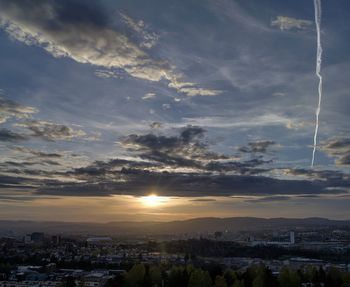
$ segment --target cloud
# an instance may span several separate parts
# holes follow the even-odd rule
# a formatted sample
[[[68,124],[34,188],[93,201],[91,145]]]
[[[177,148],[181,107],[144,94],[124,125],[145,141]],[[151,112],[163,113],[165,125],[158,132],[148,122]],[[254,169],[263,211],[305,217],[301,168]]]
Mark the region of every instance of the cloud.
[[[8,147],[13,152],[10,152],[0,159],[0,174],[17,177],[20,176],[25,177],[28,182],[32,181],[36,185],[39,183],[44,185],[51,181],[76,182],[77,178],[71,178],[65,173],[69,170],[73,168],[75,169],[88,164],[88,162],[84,156],[80,156],[69,151],[61,151],[49,152],[37,149],[30,148],[22,146],[13,146]]]
[[[24,2],[17,0],[0,0],[0,25],[12,38],[29,45],[38,45],[55,57],[68,57],[79,63],[87,64],[108,69],[121,69],[133,77],[145,80],[154,81],[166,80],[170,82],[169,86],[189,96],[199,96],[218,95],[220,91],[201,89],[191,82],[191,87],[181,87],[183,75],[175,71],[175,67],[171,66],[167,61],[153,59],[136,44],[125,35],[117,31],[108,25],[107,17],[100,7],[94,6],[90,2],[82,1],[66,2],[60,1],[28,0]],[[110,76],[111,74],[98,72],[99,76]],[[151,38],[147,38],[146,46],[150,46]],[[129,25],[132,18],[127,18]]]
[[[179,91],[186,94],[188,96],[192,96],[190,97],[197,96],[216,96],[222,93],[222,91],[220,90],[205,89],[201,88],[191,87],[182,87],[184,88],[180,88]]]
[[[3,99],[5,98],[0,97],[0,124],[1,124],[7,121],[7,119],[13,117],[21,119],[30,117],[30,114],[36,113],[39,111],[33,107],[28,106],[24,106],[17,103],[8,99]]]
[[[14,147],[14,150],[20,152],[27,154],[29,154],[34,156],[37,158],[62,158],[63,156],[62,154],[56,153],[49,153],[38,150],[36,150],[29,148],[23,147],[17,146],[19,147]]]
[[[169,110],[171,107],[171,105],[169,104],[162,104],[162,109],[165,110]]]
[[[189,126],[182,129],[179,136],[158,136],[153,134],[139,135],[133,134],[123,138],[122,145],[129,150],[138,153],[141,158],[158,162],[163,164],[184,167],[201,168],[206,161],[211,160],[216,160],[226,158],[222,155],[212,152],[207,149],[207,145],[198,140],[203,137],[205,130],[199,127],[193,126]]]
[[[129,27],[138,34],[141,39],[140,47],[143,47],[149,49],[156,45],[159,37],[155,32],[151,32],[143,20],[136,21],[129,16],[125,14],[121,13],[119,13],[124,22],[126,23],[128,27]]]
[[[31,137],[38,137],[49,141],[60,140],[70,140],[74,138],[83,138],[89,140],[96,140],[98,136],[88,135],[82,130],[78,129],[74,129],[65,125],[44,121],[32,119],[31,114],[38,112],[37,108],[22,105],[7,99],[0,98],[0,124],[6,122],[8,118],[14,117],[20,121],[13,124],[16,127],[25,128],[33,133],[30,134],[26,133],[19,133],[6,129],[1,129],[0,141],[8,141],[12,142],[24,140],[27,140]]]
[[[163,196],[200,197],[205,196],[231,196],[236,195],[253,196],[252,200],[256,202],[278,201],[285,200],[294,195],[344,194],[350,187],[350,177],[342,172],[299,169],[284,170],[285,174],[293,175],[293,179],[280,179],[261,175],[270,173],[274,170],[258,168],[268,162],[260,158],[244,161],[234,161],[228,156],[210,151],[205,139],[205,131],[202,127],[188,126],[179,130],[177,135],[169,136],[149,134],[139,135],[134,134],[122,138],[121,144],[130,154],[126,159],[116,158],[104,161],[97,161],[77,167],[73,167],[59,171],[52,169],[35,169],[35,160],[36,155],[43,161],[59,160],[59,154],[51,153],[20,147],[14,149],[32,156],[33,160],[18,162],[5,161],[1,166],[1,171],[6,170],[7,177],[0,178],[2,188],[27,188],[32,192],[39,195],[76,196],[107,196],[120,194],[138,196],[147,195],[151,189],[156,191],[158,195]],[[251,150],[265,151],[270,144],[250,145]]]
[[[237,127],[242,128],[248,127],[275,126],[284,126],[288,128],[291,124],[292,121],[294,126],[301,126],[299,118],[290,118],[283,115],[272,113],[266,113],[266,114],[255,116],[251,116],[241,115],[233,117],[223,116],[209,116],[189,118],[183,118],[184,124],[194,125],[198,125],[207,127],[220,128],[235,128]]]
[[[269,147],[276,144],[275,143],[274,141],[273,141],[266,140],[262,141],[251,142],[246,146],[240,147],[239,150],[240,152],[249,153],[266,153]]]
[[[11,131],[7,129],[0,129],[0,143],[1,141],[8,142],[15,142],[22,141],[28,139],[25,136]]]
[[[6,31],[15,39],[31,45],[39,45],[56,57],[69,57],[80,63],[89,63],[93,65],[107,67],[124,67],[147,63],[146,55],[134,45],[124,36],[102,25],[93,18],[89,19],[92,12],[87,5],[80,5],[80,12],[75,14],[79,17],[75,20],[65,18],[68,15],[73,14],[70,7],[55,1],[27,1],[24,3],[20,1],[0,1],[1,9],[1,17]],[[89,13],[86,17],[78,19],[85,13]]]
[[[289,200],[292,198],[289,196],[283,196],[277,195],[275,196],[267,196],[258,198],[250,199],[246,200],[246,202],[255,203],[272,202],[276,202]]]
[[[282,92],[276,92],[272,94],[272,96],[277,97],[282,97],[286,96],[286,94]]]
[[[162,124],[159,122],[154,122],[150,124],[150,127],[153,129],[158,129],[162,127]]]
[[[34,137],[38,137],[48,141],[63,140],[70,140],[74,138],[84,138],[87,136],[85,132],[81,130],[73,129],[65,125],[53,123],[51,122],[34,120],[24,121],[26,122],[17,123],[16,126],[26,128],[32,132],[30,136]]]
[[[330,182],[331,186],[333,185],[336,186],[341,186],[341,184],[344,180],[346,182],[349,178],[347,175],[340,171],[332,170],[326,170],[306,169],[284,169],[285,174],[290,174],[296,176],[300,176],[303,178],[314,180],[326,181]]]
[[[209,196],[231,196],[235,195],[258,196],[277,196],[306,195],[332,194],[336,193],[327,189],[327,182],[302,180],[281,180],[267,177],[259,176],[225,175],[216,175],[181,173],[172,173],[168,172],[164,173],[136,170],[125,170],[115,171],[114,176],[119,176],[120,180],[114,180],[106,176],[101,176],[97,177],[91,173],[85,177],[88,181],[77,183],[57,183],[49,182],[44,186],[37,189],[36,193],[47,195],[76,196],[107,196],[115,194],[120,194],[138,196],[143,196],[149,194],[149,190],[156,190],[158,196],[164,196],[196,197]],[[346,182],[349,187],[350,183]]]
[[[285,16],[277,16],[277,18],[276,19],[271,21],[271,26],[276,27],[283,31],[284,30],[288,30],[297,29],[301,30],[312,25],[313,23],[312,21],[299,19],[294,18]]]
[[[96,70],[95,73],[96,76],[102,78],[114,78],[121,79],[124,77],[115,71],[111,70],[106,70],[98,69],[100,70]]]
[[[152,99],[156,97],[156,94],[154,93],[146,93],[142,98],[143,100]]]
[[[342,157],[337,160],[337,164],[340,165],[350,165],[350,153],[343,155]]]
[[[198,199],[194,199],[188,200],[191,202],[214,202],[218,201],[216,199],[206,198],[196,198]]]
[[[134,134],[123,138],[121,142],[122,147],[135,154],[139,157],[152,163],[156,164],[157,169],[160,170],[175,172],[183,172],[185,171],[195,173],[201,172],[212,173],[225,173],[230,172],[236,174],[252,175],[257,174],[261,174],[267,170],[258,167],[271,162],[270,160],[266,161],[262,157],[244,161],[240,161],[233,157],[211,151],[204,138],[205,131],[203,128],[195,126],[188,126],[181,129],[179,136],[167,136],[151,134],[139,135]]]
[[[200,88],[196,87],[194,83],[188,82],[182,82],[175,78],[170,82],[168,86],[175,89],[179,92],[186,94],[186,95],[191,97],[196,96],[215,96],[219,95],[224,91],[218,90]]]
[[[336,138],[329,141],[322,146],[322,150],[324,151],[331,156],[336,157],[336,164],[339,165],[350,165],[350,138]]]

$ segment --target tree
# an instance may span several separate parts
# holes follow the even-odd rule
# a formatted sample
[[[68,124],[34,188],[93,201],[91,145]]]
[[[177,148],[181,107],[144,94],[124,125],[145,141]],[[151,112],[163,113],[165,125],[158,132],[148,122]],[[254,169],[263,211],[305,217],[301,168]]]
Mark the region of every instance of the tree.
[[[67,287],[76,287],[76,285],[74,277],[70,276],[67,276],[64,281],[64,286]]]
[[[141,286],[142,283],[146,272],[145,267],[143,264],[136,264],[130,269],[126,276],[126,281],[125,279],[126,285],[126,286],[130,287],[134,287]]]
[[[161,270],[156,266],[151,266],[149,269],[149,274],[151,279],[152,285],[153,286],[155,286],[160,287],[162,283],[162,279]]]
[[[210,287],[212,284],[210,276],[208,272],[207,271],[203,271],[199,269],[195,269],[191,274],[189,280],[188,287]]]
[[[80,280],[78,284],[78,287],[85,287],[85,280],[82,276],[82,278],[80,278]],[[109,283],[111,282],[106,281]]]
[[[227,269],[224,273],[224,277],[226,280],[228,286],[232,286],[234,282],[238,279],[238,275],[237,272],[236,272],[231,269]]]
[[[329,268],[331,269],[327,272],[326,277],[325,283],[325,287],[342,286],[343,281],[342,279],[342,275],[340,271],[338,269],[334,268]]]
[[[225,278],[222,276],[218,276],[220,275],[216,276],[215,281],[215,282],[214,286],[217,287],[227,287],[227,284]]]
[[[232,286],[233,287],[245,287],[244,280],[236,280]]]
[[[187,286],[188,282],[188,276],[187,269],[182,267],[175,266],[170,270],[168,280],[168,286],[171,287]]]
[[[301,283],[301,280],[298,273],[287,268],[282,268],[282,269],[279,275],[278,279],[280,286],[285,287],[299,287]]]
[[[258,265],[255,270],[255,274],[254,278],[252,282],[252,287],[272,287],[276,286],[276,281],[272,274],[271,270],[264,265]]]

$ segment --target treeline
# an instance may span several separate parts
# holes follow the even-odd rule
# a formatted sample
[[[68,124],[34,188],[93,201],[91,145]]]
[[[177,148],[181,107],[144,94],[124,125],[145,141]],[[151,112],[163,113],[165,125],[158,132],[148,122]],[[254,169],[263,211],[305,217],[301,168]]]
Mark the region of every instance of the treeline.
[[[184,266],[174,266],[169,269],[165,266],[159,265],[152,265],[136,264],[126,273],[108,281],[105,287],[203,287],[300,287],[304,282],[307,286],[322,287],[343,287],[350,286],[350,274],[333,268],[326,272],[322,269],[312,268],[305,270],[295,270],[283,268],[278,275],[273,275],[270,269],[262,265],[252,266],[243,272],[235,271],[231,269],[222,270],[219,265],[207,270],[201,268],[197,268],[190,265]]]
[[[296,249],[289,249],[276,246],[245,246],[234,242],[222,241],[217,241],[205,239],[192,239],[188,240],[183,240],[164,242],[150,242],[141,247],[153,252],[157,251],[161,251],[173,254],[193,254],[197,256],[208,257],[246,257],[268,259],[278,259],[290,257],[305,257],[318,259],[335,262],[348,262],[350,257],[350,253],[349,251],[341,253],[324,250],[319,251]]]

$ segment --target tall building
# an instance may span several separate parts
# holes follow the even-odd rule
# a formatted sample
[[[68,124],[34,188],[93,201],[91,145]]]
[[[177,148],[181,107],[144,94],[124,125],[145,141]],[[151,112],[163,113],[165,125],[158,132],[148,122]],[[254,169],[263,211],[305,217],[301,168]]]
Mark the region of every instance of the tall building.
[[[34,243],[42,243],[44,240],[44,233],[40,232],[33,232],[31,235],[31,241]]]
[[[295,244],[295,233],[296,232],[292,231],[290,233],[290,244]]]
[[[26,234],[28,235],[25,235],[24,239],[24,243],[27,244],[28,244],[32,243],[31,236],[31,234]]]

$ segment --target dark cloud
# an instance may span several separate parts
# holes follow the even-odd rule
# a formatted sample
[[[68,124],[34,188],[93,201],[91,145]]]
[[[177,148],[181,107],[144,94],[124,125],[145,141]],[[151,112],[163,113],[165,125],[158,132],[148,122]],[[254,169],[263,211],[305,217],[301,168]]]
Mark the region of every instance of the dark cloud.
[[[19,134],[7,129],[0,129],[0,143],[1,141],[8,142],[16,142],[26,140],[27,138],[26,136]]]
[[[134,156],[134,160],[114,159],[107,161],[96,161],[89,165],[60,173],[43,171],[43,175],[38,171],[26,169],[18,163],[19,174],[38,176],[45,176],[49,178],[63,178],[58,180],[43,181],[38,193],[69,195],[81,195],[85,196],[94,195],[128,194],[133,195],[146,195],[151,188],[156,188],[159,195],[180,196],[219,196],[249,194],[267,195],[283,193],[317,193],[323,191],[322,185],[319,192],[316,182],[302,181],[282,181],[257,175],[267,170],[258,167],[270,162],[260,157],[245,161],[232,160],[230,157],[210,151],[204,137],[205,131],[202,127],[188,126],[179,130],[178,135],[168,136],[150,134],[140,135],[135,134],[124,137],[121,142],[122,146]],[[16,148],[20,151],[39,156],[47,156],[46,160],[59,155],[45,153],[28,149]],[[191,168],[191,172],[183,171],[187,168]]]
[[[342,156],[337,160],[337,164],[342,165],[350,165],[350,152]]]
[[[118,179],[122,178],[124,174],[128,173],[128,171],[134,171],[134,172],[138,170],[143,171],[147,168],[152,168],[156,167],[156,164],[147,162],[126,160],[120,159],[114,159],[107,161],[97,161],[85,167],[77,168],[72,171],[67,171],[66,175],[73,178],[84,179],[88,179],[92,177],[95,179]]]
[[[325,144],[322,148],[325,152],[331,156],[336,157],[336,164],[339,165],[350,165],[350,139],[348,138],[337,138],[331,140]]]
[[[30,114],[37,112],[36,108],[21,105],[11,100],[0,97],[0,124],[6,122],[8,118],[14,117],[17,118],[24,118],[29,117]]]
[[[207,145],[200,141],[206,131],[203,128],[194,126],[189,126],[182,129],[179,136],[160,136],[152,134],[140,135],[133,134],[123,138],[122,145],[130,151],[137,152],[141,158],[172,166],[183,167],[204,168],[205,166],[204,161],[225,159],[228,158],[223,155],[209,151]]]
[[[314,194],[305,194],[303,195],[299,195],[296,197],[301,198],[320,198],[320,195]]]
[[[240,152],[249,153],[266,153],[268,149],[270,146],[275,144],[275,142],[274,141],[266,140],[264,141],[249,142],[247,146],[240,147],[239,150]]]
[[[229,156],[210,151],[208,145],[204,140],[205,129],[195,126],[187,126],[181,130],[179,136],[162,136],[152,134],[140,135],[130,135],[122,139],[122,146],[130,151],[135,152],[142,158],[162,165],[180,168],[192,168],[198,170],[209,172],[225,172],[232,171],[241,174],[254,174],[261,173],[263,169],[256,169],[256,167],[271,162],[258,158],[246,161],[232,161]]]
[[[106,196],[123,194],[137,196],[147,195],[151,190],[156,191],[158,195],[165,196],[195,197],[228,196],[238,195],[259,197],[255,202],[279,201],[288,199],[292,196],[299,195],[342,194],[346,188],[350,188],[350,178],[342,172],[310,169],[290,169],[285,171],[290,175],[306,177],[298,180],[277,179],[260,174],[273,171],[264,167],[272,161],[265,160],[261,154],[250,160],[241,161],[232,159],[228,156],[211,151],[205,137],[205,129],[195,126],[188,126],[179,130],[177,135],[169,136],[151,134],[139,135],[135,134],[127,136],[122,139],[121,144],[131,155],[134,159],[123,159],[117,158],[105,161],[96,161],[86,166],[59,172],[55,171],[29,169],[24,163],[6,161],[2,167],[14,177],[7,177],[2,187],[9,188],[14,188],[26,186],[33,186],[30,190],[36,194],[43,195],[80,196]],[[20,147],[14,147],[19,152],[23,152],[33,158],[37,157],[43,162],[59,159],[61,155],[57,153],[51,153]],[[267,141],[249,145],[251,152],[265,152],[273,142]],[[30,165],[36,164],[29,160]],[[54,132],[60,134],[60,129]],[[190,172],[185,168],[191,168]]]
[[[104,27],[108,25],[108,17],[106,17],[107,14],[102,5],[98,2],[89,2],[87,6],[86,1],[80,0],[57,0],[53,2],[53,6],[55,6],[56,16],[56,21],[62,25],[67,24],[86,24],[88,25],[92,23],[97,26]]]
[[[245,175],[249,175],[260,174],[266,171],[268,171],[268,169],[258,168],[258,166],[269,163],[272,161],[267,161],[260,159],[252,159],[254,160],[242,161],[227,161],[223,162],[213,161],[207,164],[205,167],[208,171],[212,171],[225,172],[234,171],[239,174]]]
[[[84,131],[77,129],[73,129],[65,125],[59,124],[54,123],[50,122],[34,120],[30,120],[17,124],[17,126],[26,128],[32,132],[30,136],[34,137],[38,137],[48,141],[61,140],[69,140],[75,138],[82,138],[86,137],[86,133]]]
[[[1,175],[0,173],[0,188],[4,188],[9,189],[11,188],[16,189],[20,189],[24,188],[29,190],[34,191],[37,186],[39,186],[39,182],[35,179],[23,177],[23,176],[16,175],[18,176]]]
[[[344,172],[333,170],[325,170],[305,169],[286,169],[287,173],[290,174],[300,176],[304,176],[311,179],[315,179],[333,181],[343,180],[344,179],[348,177],[343,173]]]
[[[85,131],[73,129],[65,125],[49,122],[30,119],[30,114],[37,112],[36,108],[21,105],[13,101],[6,99],[0,98],[0,124],[7,121],[8,117],[9,118],[13,117],[22,120],[14,125],[18,127],[23,127],[27,129],[32,132],[30,135],[16,133],[7,129],[0,129],[0,141],[8,141],[13,142],[27,139],[30,137],[39,137],[43,139],[51,141],[58,140],[67,140],[78,137],[85,137],[86,135]],[[36,156],[44,157],[44,153],[37,153]],[[51,154],[45,157],[49,156],[53,157],[55,155]]]
[[[191,202],[214,202],[218,201],[216,199],[204,198],[196,198],[198,199],[194,199],[188,200]]]
[[[38,150],[31,149],[23,147],[14,147],[14,150],[27,154],[29,154],[39,158],[62,158],[63,156],[62,154],[56,153],[49,153]]]
[[[21,105],[13,101],[6,99],[0,98],[0,124],[6,122],[8,118],[14,117],[20,120],[13,126],[24,128],[32,132],[29,134],[22,134],[11,131],[7,129],[0,129],[0,141],[10,141],[12,142],[29,139],[31,137],[38,137],[48,141],[61,140],[69,140],[73,138],[95,139],[92,137],[87,136],[85,132],[79,129],[74,129],[66,125],[45,121],[35,120],[31,118],[30,114],[38,112],[35,108]],[[44,154],[38,154],[37,152],[36,156],[44,156]]]
[[[5,161],[0,163],[0,167],[5,171],[10,171],[9,167],[14,167],[21,168],[21,170],[16,170],[16,173],[23,173],[25,168],[29,166],[40,165],[46,166],[48,165],[55,166],[59,166],[60,164],[61,163],[51,160],[35,160],[33,161]]]
[[[269,196],[263,197],[252,199],[245,200],[246,202],[255,203],[271,202],[282,201],[290,200],[292,198],[289,196],[281,196],[277,195],[275,196]]]
[[[55,31],[59,31],[65,25],[73,25],[80,24],[101,26],[102,27],[108,25],[108,18],[106,17],[106,13],[101,5],[97,2],[86,3],[86,1],[78,0],[27,0],[23,1],[19,0],[1,0],[0,2],[2,9],[14,17],[19,16],[25,11],[28,11],[28,20],[35,20],[38,24],[42,25],[44,29]],[[46,12],[45,15],[41,13]]]
[[[123,173],[124,179],[119,181],[106,179],[102,181],[94,180],[90,177],[91,182],[82,183],[66,184],[61,183],[49,184],[37,191],[40,194],[52,195],[103,196],[117,194],[122,194],[138,196],[148,195],[150,190],[156,191],[157,195],[166,196],[200,197],[203,196],[230,196],[235,195],[258,196],[266,196],[279,195],[284,196],[310,194],[333,194],[338,192],[327,190],[328,183],[321,181],[295,180],[280,180],[268,177],[258,176],[222,175],[218,176],[202,174],[172,173],[160,173],[137,170],[133,172]]]
[[[259,201],[270,201],[285,200],[292,195],[307,196],[315,196],[323,194],[344,194],[344,188],[350,188],[350,180],[344,176],[336,178],[295,180],[283,180],[265,176],[251,175],[237,175],[227,174],[215,175],[205,171],[199,171],[195,173],[177,172],[160,172],[152,171],[154,164],[145,162],[130,161],[119,159],[114,159],[106,162],[98,161],[84,168],[79,168],[66,172],[51,172],[47,171],[22,169],[19,165],[17,169],[7,170],[18,176],[1,178],[2,187],[9,188],[27,187],[31,186],[31,191],[37,194],[44,195],[79,196],[98,196],[123,195],[143,196],[149,194],[150,190],[155,191],[159,196],[199,197],[206,196],[232,196],[236,195],[253,196],[260,196]],[[38,175],[41,179],[35,179]]]
[[[154,122],[150,124],[150,127],[153,129],[158,129],[162,127],[162,124],[159,122]]]
[[[334,150],[335,153],[340,150],[340,151],[344,149],[349,150],[350,148],[350,139],[348,138],[337,138],[339,139],[334,139],[328,142],[324,147],[326,149],[330,150]]]

